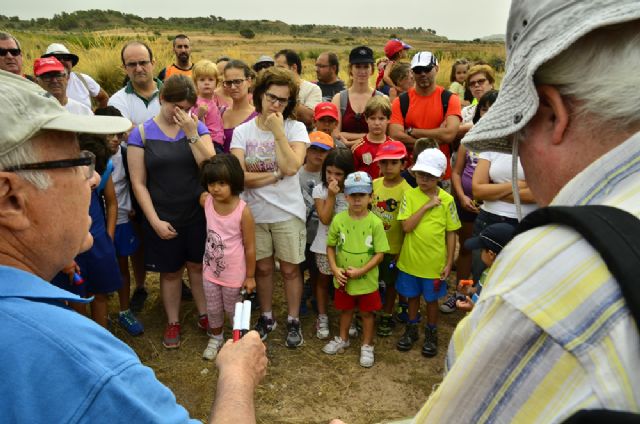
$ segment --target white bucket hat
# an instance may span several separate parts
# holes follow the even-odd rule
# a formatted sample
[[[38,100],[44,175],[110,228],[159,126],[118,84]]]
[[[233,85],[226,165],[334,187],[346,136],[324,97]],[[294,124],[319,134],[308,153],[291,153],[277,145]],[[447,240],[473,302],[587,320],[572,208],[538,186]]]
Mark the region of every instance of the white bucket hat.
[[[507,29],[506,40],[507,54],[506,71],[497,100],[477,124],[467,133],[461,142],[469,149],[480,152],[485,151],[512,152],[512,135],[526,125],[537,112],[539,101],[533,78],[536,71],[541,65],[558,55],[581,37],[598,28],[640,18],[640,5],[638,0],[541,0],[537,1],[525,0],[512,0]]]
[[[131,122],[127,119],[122,117],[77,115],[69,112],[53,97],[38,85],[22,77],[0,70],[0,121],[2,125],[0,129],[0,155],[4,155],[33,137],[40,130],[53,130],[99,134],[108,134],[125,132],[131,128]]]

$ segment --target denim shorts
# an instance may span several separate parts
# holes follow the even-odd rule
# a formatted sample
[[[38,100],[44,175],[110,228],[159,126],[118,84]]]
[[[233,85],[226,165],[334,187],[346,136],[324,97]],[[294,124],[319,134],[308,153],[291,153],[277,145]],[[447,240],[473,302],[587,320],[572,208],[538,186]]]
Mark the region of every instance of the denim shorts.
[[[446,282],[439,279],[432,279],[417,277],[406,273],[400,270],[396,282],[396,289],[399,294],[410,298],[414,298],[422,295],[427,302],[433,302],[447,295],[447,286]]]

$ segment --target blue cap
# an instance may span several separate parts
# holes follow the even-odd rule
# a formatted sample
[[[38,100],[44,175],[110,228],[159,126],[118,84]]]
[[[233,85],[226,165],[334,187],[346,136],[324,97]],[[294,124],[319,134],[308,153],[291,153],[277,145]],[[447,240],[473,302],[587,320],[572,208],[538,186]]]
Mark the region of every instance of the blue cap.
[[[348,175],[344,183],[344,193],[347,195],[358,193],[372,194],[372,180],[368,173],[362,171],[358,171]]]
[[[464,247],[469,250],[475,250],[485,248],[498,254],[508,242],[512,239],[515,228],[511,225],[506,223],[495,223],[497,224],[492,224],[483,229],[478,236],[467,239],[464,244]]]

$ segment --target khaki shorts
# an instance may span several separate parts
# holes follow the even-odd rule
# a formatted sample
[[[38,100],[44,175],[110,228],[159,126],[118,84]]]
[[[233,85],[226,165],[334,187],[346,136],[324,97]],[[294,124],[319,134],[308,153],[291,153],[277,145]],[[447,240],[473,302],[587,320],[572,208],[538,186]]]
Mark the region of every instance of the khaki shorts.
[[[299,264],[305,260],[306,235],[306,227],[304,222],[296,216],[286,221],[269,224],[255,224],[256,246],[256,260],[267,258],[273,255],[279,260],[293,264]]]

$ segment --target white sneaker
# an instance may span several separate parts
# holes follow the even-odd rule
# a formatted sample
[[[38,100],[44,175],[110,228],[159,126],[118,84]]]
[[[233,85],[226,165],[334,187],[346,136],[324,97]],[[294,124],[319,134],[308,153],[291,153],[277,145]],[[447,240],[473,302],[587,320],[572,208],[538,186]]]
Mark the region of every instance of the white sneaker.
[[[338,335],[333,340],[329,341],[322,349],[323,352],[327,354],[334,355],[338,353],[343,353],[345,348],[349,347],[350,343],[347,339],[347,341],[342,340]]]
[[[318,339],[323,340],[328,338],[330,334],[329,325],[329,321],[327,316],[323,316],[325,317],[318,317],[316,321],[316,335]]]
[[[354,317],[350,325],[350,327],[348,333],[351,338],[357,338],[358,336],[358,331],[355,320],[355,317]]]
[[[369,345],[362,345],[361,347],[360,360],[360,365],[367,368],[372,367],[374,363],[374,347]]]
[[[218,352],[224,343],[224,339],[218,339],[212,336],[209,340],[208,344],[203,353],[203,359],[212,360],[216,358]]]

